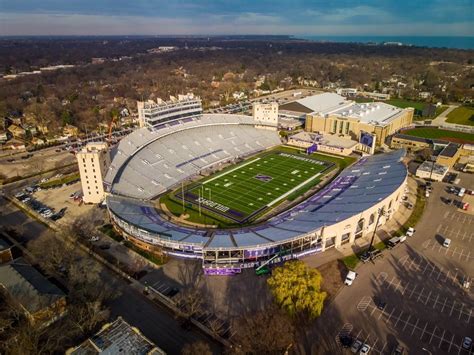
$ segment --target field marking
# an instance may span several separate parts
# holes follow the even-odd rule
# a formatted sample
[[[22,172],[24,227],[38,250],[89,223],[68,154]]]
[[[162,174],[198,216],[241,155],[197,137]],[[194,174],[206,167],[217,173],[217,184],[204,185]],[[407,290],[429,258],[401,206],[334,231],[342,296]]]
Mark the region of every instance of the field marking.
[[[260,157],[255,159],[241,165],[239,165],[232,169],[228,171],[218,175],[208,180],[203,182],[202,185],[204,185],[218,178],[220,178],[232,172],[241,168],[257,161],[261,159]]]
[[[311,181],[315,179],[321,175],[321,173],[317,173],[317,174],[299,184],[292,189],[285,193],[286,194],[281,195],[276,199],[267,204],[268,207],[270,207],[277,202],[286,197],[295,191],[299,189]]]

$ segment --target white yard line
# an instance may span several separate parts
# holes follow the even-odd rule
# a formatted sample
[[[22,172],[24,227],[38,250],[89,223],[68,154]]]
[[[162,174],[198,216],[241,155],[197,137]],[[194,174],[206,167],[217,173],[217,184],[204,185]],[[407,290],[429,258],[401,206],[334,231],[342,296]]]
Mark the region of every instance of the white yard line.
[[[292,193],[308,183],[321,175],[321,173],[317,173],[317,174],[306,180],[301,183],[295,187],[284,194],[279,196],[279,197],[267,204],[268,207],[272,206],[272,205],[291,194]]]
[[[223,176],[224,176],[236,170],[240,169],[245,166],[253,163],[261,159],[262,158],[257,158],[253,160],[238,166],[228,171],[218,175],[204,182],[203,181],[203,185]]]

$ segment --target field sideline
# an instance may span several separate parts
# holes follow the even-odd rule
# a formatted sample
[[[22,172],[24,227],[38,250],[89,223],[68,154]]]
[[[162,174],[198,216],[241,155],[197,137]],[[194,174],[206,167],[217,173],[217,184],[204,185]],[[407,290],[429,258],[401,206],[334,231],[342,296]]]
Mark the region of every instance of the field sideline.
[[[185,200],[189,203],[196,205],[201,201],[201,207],[238,222],[246,221],[252,216],[284,199],[290,194],[309,184],[314,185],[319,182],[324,172],[335,165],[301,154],[278,152],[273,152],[264,156],[253,159],[210,178],[197,185],[193,186],[185,192]]]

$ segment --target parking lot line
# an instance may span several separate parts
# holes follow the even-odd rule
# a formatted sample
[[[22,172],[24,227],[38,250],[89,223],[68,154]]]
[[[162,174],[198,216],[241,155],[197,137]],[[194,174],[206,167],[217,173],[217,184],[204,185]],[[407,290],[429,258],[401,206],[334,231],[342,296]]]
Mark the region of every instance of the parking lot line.
[[[423,287],[421,292],[419,294],[417,300],[418,303],[420,299],[420,298],[423,293],[424,289],[424,287]]]
[[[461,308],[459,312],[459,316],[458,319],[460,320],[463,313],[464,303],[463,305],[462,303]]]
[[[410,313],[409,316],[405,323],[404,328],[403,326],[403,331],[404,331],[407,325],[408,325],[412,315]]]
[[[417,288],[417,285],[415,285],[415,286],[412,290],[412,292],[411,292],[409,297],[407,298],[411,298],[413,294],[414,293],[416,288]]]
[[[421,340],[426,330],[426,328],[428,324],[428,322],[426,322],[421,335],[420,338]]]
[[[394,326],[396,327],[402,316],[403,312],[403,310],[398,316]]]
[[[453,312],[455,305],[456,301],[454,301],[452,306],[451,309],[449,316],[450,315],[451,316]]]
[[[470,257],[471,251],[469,251],[466,257],[466,260],[464,261],[469,261]]]
[[[441,311],[442,313],[446,305],[446,303],[448,299],[447,296],[442,307]]]
[[[435,301],[433,305],[433,310],[436,306],[439,298],[439,295],[438,293]]]
[[[449,343],[448,353],[449,353],[453,344],[454,338],[454,334],[453,334],[450,342]]]
[[[471,318],[472,312],[472,307],[469,312],[468,318],[466,322],[469,323]]]
[[[404,295],[409,286],[410,283],[407,283],[407,284],[403,290],[401,294]]]
[[[435,330],[434,328],[433,332],[431,332],[431,336],[429,342],[430,345],[432,341],[432,340],[437,328],[437,326],[435,326]]]
[[[430,291],[427,298],[426,299],[425,304],[426,306],[431,296],[432,292],[431,289]]]
[[[444,336],[446,331],[444,329],[439,343],[438,348],[441,348],[441,345],[444,339]]]
[[[449,269],[448,272],[445,277],[444,282],[446,282],[450,274],[450,273]]]
[[[419,320],[419,318],[417,318],[416,323],[413,327],[411,334],[412,336],[414,332],[417,328]]]
[[[395,308],[393,308],[392,311],[389,316],[387,320],[387,323],[389,321],[392,315],[395,310]]]

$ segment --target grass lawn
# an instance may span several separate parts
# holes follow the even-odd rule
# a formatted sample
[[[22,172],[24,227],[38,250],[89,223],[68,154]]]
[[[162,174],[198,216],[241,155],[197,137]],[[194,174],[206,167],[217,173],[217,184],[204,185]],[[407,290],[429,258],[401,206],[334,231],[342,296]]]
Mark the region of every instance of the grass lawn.
[[[40,187],[44,189],[45,188],[49,188],[58,187],[63,185],[80,179],[80,177],[79,172],[64,176],[58,179],[48,181],[44,183],[40,184]]]
[[[406,130],[401,133],[405,134],[410,135],[418,137],[434,139],[441,139],[454,142],[461,143],[474,143],[474,134],[467,133],[463,132],[452,131],[433,128],[417,128],[413,129]]]
[[[385,101],[385,103],[401,108],[413,107],[417,110],[422,111],[424,107],[427,103],[419,101],[415,101],[400,99],[392,99]]]
[[[462,106],[455,109],[448,114],[446,122],[456,124],[474,126],[474,107]]]
[[[436,117],[437,117],[445,111],[446,111],[449,106],[445,106],[443,105],[436,108],[435,118]]]

